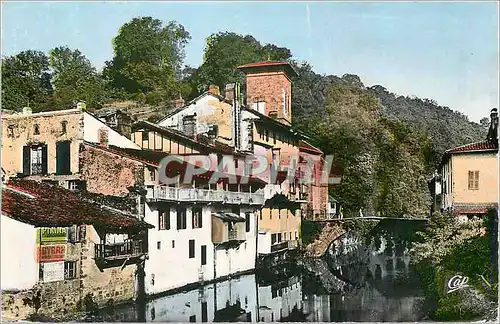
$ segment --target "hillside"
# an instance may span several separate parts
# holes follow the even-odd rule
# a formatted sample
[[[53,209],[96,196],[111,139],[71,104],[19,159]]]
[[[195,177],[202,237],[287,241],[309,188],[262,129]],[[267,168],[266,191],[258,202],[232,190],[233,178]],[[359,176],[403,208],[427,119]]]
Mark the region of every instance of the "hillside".
[[[380,101],[380,114],[388,119],[405,123],[411,130],[417,133],[428,135],[431,139],[438,154],[449,148],[476,141],[480,141],[485,137],[487,129],[477,123],[469,121],[466,116],[447,107],[440,106],[432,100],[399,96],[391,92],[382,86],[378,85],[366,88],[358,76],[350,74],[346,74],[341,77],[330,75],[324,76],[314,73],[309,65],[300,65],[296,66],[300,76],[294,80],[293,89],[293,102],[295,122],[300,124],[302,119],[312,115],[323,115],[325,111],[325,98],[332,85],[341,84],[352,86],[375,96]],[[485,107],[485,116],[488,112],[490,107]]]

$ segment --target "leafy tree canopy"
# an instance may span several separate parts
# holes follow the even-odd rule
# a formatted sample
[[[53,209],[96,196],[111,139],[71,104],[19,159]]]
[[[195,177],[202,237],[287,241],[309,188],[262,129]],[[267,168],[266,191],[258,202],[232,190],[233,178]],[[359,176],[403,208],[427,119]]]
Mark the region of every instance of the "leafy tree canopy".
[[[114,56],[112,60],[107,62],[104,71],[106,78],[110,80],[113,88],[122,90],[129,94],[141,93],[146,94],[156,91],[155,95],[167,99],[174,96],[183,90],[183,86],[177,81],[180,77],[182,64],[185,54],[185,46],[191,37],[183,26],[172,21],[164,25],[161,20],[150,17],[138,17],[123,25],[120,29],[117,36],[113,39]]]
[[[52,82],[55,88],[54,95],[54,101],[56,106],[60,109],[70,108],[74,106],[77,101],[84,101],[89,108],[97,108],[101,107],[107,97],[104,82],[101,77],[88,59],[77,49],[73,50],[66,47],[57,47],[49,52],[49,58],[50,66],[53,71]]]
[[[191,84],[193,88],[193,93],[197,94],[204,90],[211,84],[218,85],[222,90],[226,84],[236,82],[244,82],[243,74],[235,69],[238,66],[253,62],[266,60],[277,61],[284,61],[290,59],[292,55],[289,49],[271,44],[263,45],[252,36],[248,35],[242,35],[231,32],[220,32],[210,35],[207,39],[203,59],[203,63],[193,75],[191,79]]]
[[[35,111],[43,110],[46,106],[50,98],[52,91],[52,86],[50,82],[51,76],[48,58],[43,52],[31,50],[27,50],[19,53],[17,55],[6,57],[2,59],[2,108],[21,112],[22,108],[29,105]]]

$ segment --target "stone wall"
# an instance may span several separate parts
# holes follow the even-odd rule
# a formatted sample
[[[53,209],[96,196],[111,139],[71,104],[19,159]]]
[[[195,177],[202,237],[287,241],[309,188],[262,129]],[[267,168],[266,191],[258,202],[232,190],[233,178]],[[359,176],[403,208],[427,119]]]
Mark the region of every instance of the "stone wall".
[[[102,149],[92,147],[88,145],[83,145],[80,154],[80,168],[82,176],[86,181],[88,191],[90,192],[113,196],[126,196],[129,192],[128,187],[144,184],[144,168],[141,163],[120,156],[106,151]]]
[[[81,277],[83,298],[88,295],[92,296],[92,301],[101,307],[112,304],[133,300],[135,292],[134,287],[135,272],[137,267],[135,264],[128,264],[105,268],[99,268],[94,259],[94,243],[98,242],[98,235],[93,228],[89,226],[85,236],[85,240],[82,244]]]
[[[82,226],[81,235],[82,239],[80,243],[72,244],[68,243],[68,247],[65,260],[79,260],[77,267],[77,275],[75,279],[51,282],[39,282],[31,289],[23,291],[2,291],[2,319],[9,320],[23,320],[35,315],[52,319],[63,320],[78,312],[89,310],[89,308],[103,307],[112,304],[121,303],[134,300],[135,291],[135,279],[136,264],[128,264],[115,266],[107,268],[99,268],[94,259],[94,244],[101,241],[93,226]]]

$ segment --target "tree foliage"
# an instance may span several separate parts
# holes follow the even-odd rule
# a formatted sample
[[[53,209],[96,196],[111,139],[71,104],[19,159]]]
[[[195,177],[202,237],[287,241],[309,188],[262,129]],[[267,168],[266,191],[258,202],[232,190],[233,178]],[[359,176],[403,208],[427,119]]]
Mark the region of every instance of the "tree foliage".
[[[425,176],[428,171],[425,158],[432,149],[426,137],[420,137],[403,123],[387,119],[381,114],[379,100],[366,90],[359,79],[349,74],[323,85],[329,89],[325,97],[318,100],[324,100],[324,112],[301,117],[296,124],[310,135],[315,144],[327,154],[334,154],[336,165],[343,171],[343,178],[340,185],[331,190],[331,194],[342,204],[345,213],[358,216],[361,209],[364,214],[380,214],[386,216],[406,217],[426,215],[428,208],[428,190]]]
[[[51,77],[48,58],[43,52],[31,50],[27,50],[12,56],[6,57],[2,59],[2,108],[21,112],[22,108],[29,105],[35,112],[44,109],[48,104],[52,92]]]
[[[55,88],[54,95],[54,104],[60,109],[71,108],[79,101],[84,101],[89,108],[97,108],[101,107],[107,97],[104,81],[88,59],[77,49],[73,50],[66,47],[57,47],[49,52],[49,58],[50,66],[53,71],[52,82]]]
[[[177,96],[187,89],[178,80],[181,74],[182,63],[185,55],[185,46],[191,37],[183,26],[172,21],[164,26],[161,20],[150,17],[138,17],[123,25],[113,41],[114,56],[112,60],[107,62],[104,71],[105,76],[110,82],[113,88],[121,90],[129,94],[145,94],[156,92],[154,96],[158,96],[164,100]]]
[[[210,35],[207,39],[203,59],[203,63],[193,75],[191,82],[193,93],[198,93],[212,84],[217,85],[222,89],[227,83],[244,82],[244,78],[242,73],[235,69],[237,66],[264,60],[281,61],[288,60],[292,55],[289,49],[271,44],[263,45],[252,36],[248,35],[242,35],[231,32],[221,32]]]

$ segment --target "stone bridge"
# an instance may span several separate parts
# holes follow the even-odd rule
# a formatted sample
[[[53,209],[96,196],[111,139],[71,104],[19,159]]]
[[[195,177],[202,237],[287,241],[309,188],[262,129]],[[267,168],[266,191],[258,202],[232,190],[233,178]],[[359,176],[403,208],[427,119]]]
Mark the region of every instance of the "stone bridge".
[[[305,251],[306,256],[319,258],[323,256],[329,248],[333,242],[343,236],[347,232],[342,227],[342,222],[351,220],[374,221],[388,220],[409,221],[428,221],[428,218],[402,218],[390,217],[368,216],[363,217],[327,219],[321,220],[314,220],[314,222],[322,223],[323,227],[321,232],[317,238],[313,242],[306,246]]]
[[[314,257],[318,258],[323,256],[333,242],[345,234],[346,232],[342,227],[340,222],[334,223],[330,222],[325,223],[321,232],[317,238],[313,242],[306,246],[306,256],[310,257]]]

